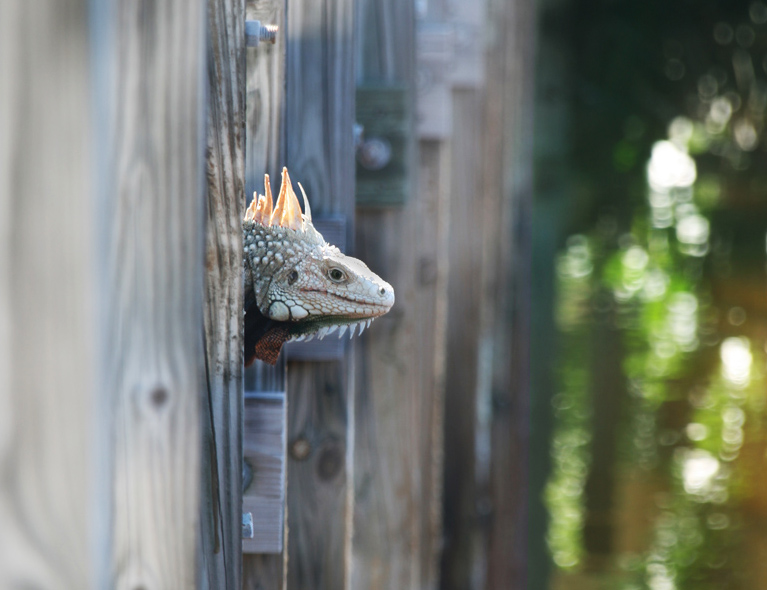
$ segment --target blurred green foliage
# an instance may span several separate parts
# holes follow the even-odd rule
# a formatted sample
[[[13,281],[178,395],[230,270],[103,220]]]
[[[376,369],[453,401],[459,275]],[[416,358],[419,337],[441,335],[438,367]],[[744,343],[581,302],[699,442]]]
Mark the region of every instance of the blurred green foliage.
[[[762,2],[679,2],[667,3],[575,2],[590,11],[576,37],[583,38],[573,62],[578,111],[573,130],[574,159],[582,209],[558,262],[558,391],[553,406],[552,470],[545,496],[550,515],[548,543],[559,572],[557,589],[582,588],[584,573],[617,581],[620,590],[752,589],[763,565],[746,540],[767,535],[749,514],[749,502],[761,492],[752,461],[741,457],[744,447],[755,448],[763,466],[767,439],[765,335],[767,318],[756,302],[765,283],[765,231],[767,227],[767,148],[764,131],[767,97],[767,5]],[[623,340],[625,392],[618,433],[614,526],[636,519],[633,530],[616,533],[610,558],[594,561],[585,548],[583,530],[588,517],[585,497],[592,460],[595,364],[591,358],[599,309],[608,311]],[[637,503],[624,487],[646,476],[649,502]]]

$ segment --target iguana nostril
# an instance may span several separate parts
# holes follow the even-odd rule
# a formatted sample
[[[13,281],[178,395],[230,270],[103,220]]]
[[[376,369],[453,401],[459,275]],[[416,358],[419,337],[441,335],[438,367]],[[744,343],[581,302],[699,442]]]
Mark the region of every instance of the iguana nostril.
[[[386,292],[385,288],[381,287],[379,290],[379,294],[382,296],[383,296],[387,293]]]

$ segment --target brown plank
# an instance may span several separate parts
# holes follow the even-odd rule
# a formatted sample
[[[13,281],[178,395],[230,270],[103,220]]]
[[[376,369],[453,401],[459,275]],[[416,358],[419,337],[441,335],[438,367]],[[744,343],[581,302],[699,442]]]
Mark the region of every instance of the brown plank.
[[[99,336],[96,252],[100,219],[94,205],[91,121],[87,0],[51,0],[34,3],[12,0],[0,3],[0,255],[0,466],[0,588],[94,588],[108,567],[108,463],[108,427],[100,413],[103,408],[103,389],[97,387]]]
[[[288,540],[288,588],[304,590],[342,590],[349,585],[349,557],[351,536],[351,434],[353,430],[353,401],[351,365],[347,359],[333,362],[288,362],[288,518],[290,533]],[[354,212],[354,166],[353,143],[354,100],[353,53],[353,0],[292,0],[287,10],[286,99],[285,117],[287,161],[292,177],[305,187],[315,215],[342,214],[351,222]],[[350,226],[347,230],[347,243],[352,243]]]
[[[203,526],[202,552],[209,588],[240,588],[241,582],[242,457],[243,388],[242,333],[242,240],[241,221],[244,215],[245,47],[244,30],[245,0],[208,0],[208,85],[207,214],[205,331],[207,394],[205,429],[206,449],[203,471],[204,478],[201,521]]]
[[[511,3],[500,0],[489,0],[487,25],[493,41],[487,52],[485,124],[485,191],[490,201],[483,225],[487,229],[483,272],[486,296],[484,304],[483,331],[492,342],[492,356],[485,368],[489,391],[484,395],[491,416],[489,438],[491,450],[483,484],[487,509],[491,516],[486,534],[487,565],[485,587],[489,590],[523,590],[528,587],[528,465],[530,414],[530,352],[531,316],[532,130],[534,86],[535,5],[529,0]]]
[[[258,590],[280,590],[285,587],[286,582],[287,564],[286,557],[288,553],[284,552],[282,555],[250,554],[244,556],[243,584],[243,588]]]
[[[200,486],[200,413],[204,388],[203,311],[204,199],[203,171],[206,75],[204,58],[205,4],[174,1],[156,4],[115,1],[110,38],[114,52],[106,69],[114,86],[113,102],[109,102],[113,143],[109,174],[113,198],[104,233],[110,238],[107,253],[107,357],[105,385],[113,400],[115,445],[114,462],[114,524],[112,577],[107,588],[195,587],[200,566],[197,554]]]
[[[479,229],[483,220],[484,195],[482,189],[483,92],[475,89],[462,89],[453,91],[453,135],[451,141],[452,170],[450,184],[450,216],[448,250],[449,263],[448,298],[447,357],[445,399],[445,432],[444,507],[445,545],[442,560],[442,588],[460,590],[477,587],[471,583],[477,566],[481,567],[482,532],[479,528],[476,447],[482,417],[477,414],[477,390],[482,292],[481,270],[483,246],[483,234]]]

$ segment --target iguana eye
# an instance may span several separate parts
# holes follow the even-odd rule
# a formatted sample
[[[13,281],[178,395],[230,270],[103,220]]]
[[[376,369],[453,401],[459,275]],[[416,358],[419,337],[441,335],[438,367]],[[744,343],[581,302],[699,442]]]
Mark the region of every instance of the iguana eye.
[[[297,281],[298,277],[298,273],[296,270],[292,270],[288,275],[287,280],[288,280],[288,284],[290,285],[294,284]]]
[[[337,282],[343,282],[346,278],[346,274],[341,270],[337,268],[333,268],[328,271],[328,276],[332,281]]]

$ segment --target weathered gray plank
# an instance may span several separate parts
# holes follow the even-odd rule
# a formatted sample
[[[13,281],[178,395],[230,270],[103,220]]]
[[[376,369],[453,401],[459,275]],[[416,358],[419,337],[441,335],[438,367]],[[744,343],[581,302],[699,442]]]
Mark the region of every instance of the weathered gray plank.
[[[242,372],[242,315],[243,301],[242,278],[242,221],[244,210],[245,88],[246,63],[244,30],[245,0],[208,0],[208,30],[207,212],[205,336],[208,402],[203,408],[209,419],[203,421],[205,428],[204,479],[201,520],[203,527],[201,558],[205,564],[205,573],[209,588],[239,588],[241,584],[242,452]]]
[[[287,426],[287,399],[284,391],[262,394],[250,393],[245,402],[245,445],[243,451],[247,474],[243,500],[243,513],[251,513],[253,522],[253,538],[242,537],[242,550],[247,553],[282,554],[283,543],[286,464],[285,457]]]
[[[357,251],[375,270],[391,281],[399,297],[395,309],[375,323],[357,347],[357,391],[355,441],[355,527],[353,588],[433,589],[438,587],[438,558],[441,546],[442,428],[447,281],[447,180],[449,148],[440,142],[420,142],[418,188],[404,210],[358,212]]]
[[[288,588],[299,590],[342,590],[349,586],[349,562],[351,535],[353,401],[351,363],[346,360],[323,363],[289,363],[288,380],[288,517],[290,533],[288,540]],[[315,215],[342,214],[352,223],[354,211],[354,162],[353,139],[354,105],[353,46],[353,0],[291,0],[287,16],[286,88],[287,92],[285,113],[287,164],[294,179],[301,181],[307,192]]]
[[[107,428],[99,425],[101,405],[97,387],[98,315],[96,247],[99,220],[93,198],[89,93],[88,1],[82,0],[53,0],[37,2],[11,0],[0,3],[0,265],[0,513],[0,589],[94,588],[108,550],[107,534],[109,499],[103,485],[109,475],[102,454],[108,449]]]
[[[109,237],[106,322],[109,347],[106,369],[106,389],[111,393],[115,415],[113,576],[109,588],[195,588],[199,565],[197,555],[200,484],[200,408],[203,402],[203,342],[204,172],[205,3],[174,0],[157,4],[114,1],[110,71],[114,102],[109,103],[113,157],[109,169],[114,197],[105,233]]]
[[[285,164],[284,121],[284,66],[286,41],[285,18],[285,0],[248,0],[246,8],[247,18],[279,26],[275,45],[262,43],[257,47],[247,49],[247,74],[246,181],[246,200],[250,199],[254,191],[263,192],[263,174],[269,172],[273,183],[279,182],[281,166]],[[273,542],[280,541],[283,546],[277,554],[246,554],[243,558],[243,590],[281,590],[285,588],[287,571],[285,496],[285,476],[283,472],[282,488],[283,502],[278,516],[282,521],[282,531],[273,531]],[[250,392],[285,392],[285,363],[282,357],[274,368],[259,362],[246,373],[246,390]],[[274,479],[270,473],[264,482],[263,473],[254,470],[254,484],[244,491],[244,500],[255,511],[265,511],[264,502],[253,502],[252,495]],[[246,457],[261,433],[254,431],[246,424],[244,439]],[[281,461],[284,472],[287,459],[283,445]],[[243,547],[246,552],[253,548],[244,542]],[[286,429],[285,420],[280,424]],[[269,508],[274,510],[273,501]]]
[[[440,142],[421,142],[415,157],[415,121],[411,119],[409,127],[412,135],[405,159],[411,163],[410,193],[403,207],[380,210],[359,208],[357,212],[357,254],[394,286],[398,302],[391,312],[376,322],[357,346],[355,444],[355,525],[352,587],[400,590],[438,588],[438,554],[441,541],[442,429],[447,263],[448,148]],[[406,0],[393,1],[367,0],[358,4],[357,18],[358,84],[403,84],[409,88],[412,114],[416,83],[414,3]]]
[[[263,43],[256,47],[247,49],[247,90],[246,175],[246,201],[250,200],[254,191],[264,193],[264,173],[269,173],[277,191],[282,167],[285,163],[284,120],[285,94],[285,60],[286,38],[285,16],[286,0],[248,0],[246,8],[247,18],[280,27],[274,44]]]

